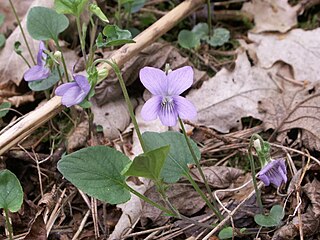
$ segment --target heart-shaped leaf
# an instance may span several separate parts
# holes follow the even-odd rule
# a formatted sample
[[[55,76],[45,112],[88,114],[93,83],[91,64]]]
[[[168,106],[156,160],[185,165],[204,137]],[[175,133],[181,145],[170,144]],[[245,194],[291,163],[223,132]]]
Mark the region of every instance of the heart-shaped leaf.
[[[29,88],[34,91],[41,91],[49,89],[57,83],[60,79],[60,77],[57,68],[54,68],[49,77],[45,79],[37,81],[33,81],[29,82],[28,83]],[[60,72],[63,73],[63,71],[60,67]]]
[[[20,210],[23,200],[23,192],[22,188],[18,179],[11,171],[7,170],[4,170],[0,171],[0,208],[6,209],[10,211],[11,212],[16,212]]]
[[[125,177],[121,173],[125,167],[130,163],[130,159],[120,152],[112,148],[104,146],[94,146],[86,148],[80,150],[65,156],[58,162],[58,170],[62,173],[64,177],[81,190],[91,196],[111,204],[116,204],[126,202],[131,198],[125,181]]]
[[[224,28],[216,28],[215,30],[214,28],[213,37],[212,35],[209,39],[209,36],[204,37],[207,43],[214,47],[221,46],[228,42],[230,38],[230,34],[229,30],[228,30]]]
[[[152,132],[146,132],[141,135],[144,141],[147,149],[147,151],[170,145],[170,150],[165,162],[163,168],[161,172],[161,177],[165,182],[172,183],[176,182],[184,175],[189,171],[188,164],[190,163],[194,163],[194,161],[187,144],[183,134],[176,132],[166,132],[162,133]],[[192,147],[195,153],[197,158],[200,159],[201,155],[199,150],[196,144],[190,139]]]
[[[199,23],[193,27],[192,32],[196,34],[198,37],[198,38],[202,39],[206,36],[207,36],[209,31],[208,24],[206,23]]]
[[[273,227],[279,225],[284,216],[284,214],[283,207],[280,205],[274,205],[271,209],[269,215],[258,214],[254,216],[254,218],[255,222],[261,226],[266,227]]]
[[[132,36],[130,31],[120,29],[118,26],[114,25],[109,25],[105,26],[102,33],[106,38],[105,42],[103,42],[101,41],[102,37],[101,35],[97,37],[100,39],[100,46],[104,47],[117,46],[122,45],[128,43],[132,43],[136,42],[132,40]]]
[[[196,48],[200,46],[200,39],[198,35],[191,31],[185,30],[181,30],[178,36],[178,42],[181,47],[188,49],[192,49]]]
[[[147,0],[135,0],[133,1],[128,1],[123,4],[127,12],[134,13],[138,12],[144,5],[146,1]]]
[[[143,177],[148,178],[154,180],[161,180],[161,179],[160,175],[163,168],[163,166],[168,155],[170,148],[170,146],[165,146],[147,152],[140,155],[134,158],[133,162],[129,165],[127,169],[123,171],[125,176],[132,176]]]
[[[63,32],[69,25],[69,21],[67,17],[61,14],[59,14],[55,11],[51,9],[43,7],[33,7],[29,12],[27,18],[27,27],[28,31],[32,38],[39,40],[47,40],[52,39],[57,41],[59,33]]]

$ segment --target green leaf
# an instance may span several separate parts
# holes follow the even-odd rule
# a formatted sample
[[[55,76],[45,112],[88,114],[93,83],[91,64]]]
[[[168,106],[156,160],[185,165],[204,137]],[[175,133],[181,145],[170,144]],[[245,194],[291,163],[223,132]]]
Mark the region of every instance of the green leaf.
[[[27,18],[27,27],[28,31],[32,38],[39,40],[47,40],[52,39],[57,41],[59,33],[63,32],[69,25],[69,21],[67,17],[61,14],[59,14],[55,11],[51,9],[43,7],[33,7],[29,12]]]
[[[206,36],[207,36],[209,31],[208,24],[206,23],[199,23],[193,27],[192,32],[196,34],[198,37],[198,38],[202,39]]]
[[[37,81],[33,81],[29,82],[28,83],[29,88],[34,91],[41,91],[49,89],[55,85],[60,79],[60,77],[56,66],[51,73],[51,74],[48,78],[41,80]],[[60,67],[60,72],[63,73],[62,67],[61,69]]]
[[[221,46],[228,42],[230,38],[230,34],[229,30],[228,30],[224,28],[217,28],[215,29],[214,30],[213,35],[209,40],[209,37],[207,36],[204,38],[208,44],[209,44],[214,47]]]
[[[258,214],[254,216],[254,218],[255,222],[261,226],[266,227],[271,227],[278,226],[283,218],[284,217],[284,213],[283,208],[281,205],[274,205],[271,209],[269,215]]]
[[[11,212],[16,212],[20,210],[23,200],[23,192],[22,188],[18,179],[11,171],[7,170],[4,170],[0,171],[0,208],[6,209],[10,211]]]
[[[90,4],[89,10],[94,14],[101,20],[104,22],[107,22],[108,24],[109,21],[107,17],[105,15],[100,8],[100,7],[95,4]]]
[[[170,146],[165,146],[147,152],[140,155],[134,158],[133,162],[129,165],[127,167],[122,173],[126,176],[132,176],[143,177],[148,178],[154,180],[161,180],[161,179],[160,175],[169,152],[170,148]]]
[[[79,17],[84,10],[84,8],[88,0],[55,0],[54,5],[55,10],[59,13],[64,14],[71,14],[75,16]]]
[[[4,15],[0,13],[0,28],[4,22],[5,18],[5,16]]]
[[[224,228],[220,231],[218,236],[220,240],[221,239],[229,239],[233,237],[233,228],[231,227],[228,227]]]
[[[178,42],[181,47],[188,49],[192,49],[196,48],[200,46],[200,40],[199,36],[198,36],[193,32],[186,30],[181,30],[178,36]]]
[[[11,103],[9,102],[3,102],[0,106],[0,118],[4,117],[9,111],[10,106],[11,108]]]
[[[130,199],[130,194],[126,187],[125,177],[120,173],[130,162],[129,158],[120,152],[112,148],[104,146],[94,146],[92,147],[85,148],[78,151],[62,157],[62,158],[58,163],[58,169],[64,177],[81,190],[91,196],[111,204],[116,204],[125,202]]]
[[[132,43],[136,42],[132,40],[132,36],[130,32],[131,31],[120,29],[118,26],[114,25],[107,25],[103,30],[103,35],[107,37],[106,38],[105,42],[103,42],[103,47],[117,46],[122,45],[128,43]],[[101,37],[100,35],[100,41],[101,39],[102,35]]]
[[[0,34],[0,48],[2,48],[5,44],[6,40],[5,36],[1,33]]]
[[[172,183],[176,182],[184,175],[189,171],[188,164],[190,163],[194,163],[194,161],[187,144],[183,134],[176,132],[166,132],[162,133],[152,132],[146,132],[141,135],[145,143],[147,151],[159,148],[165,146],[170,145],[170,150],[165,162],[163,169],[161,173],[161,177],[164,181],[168,183]],[[197,158],[200,159],[201,155],[199,150],[196,144],[190,139],[192,147],[195,153]]]
[[[137,0],[133,1],[128,1],[125,3],[123,3],[123,5],[126,11],[131,13],[135,13],[139,11],[144,5],[146,1],[147,0]]]

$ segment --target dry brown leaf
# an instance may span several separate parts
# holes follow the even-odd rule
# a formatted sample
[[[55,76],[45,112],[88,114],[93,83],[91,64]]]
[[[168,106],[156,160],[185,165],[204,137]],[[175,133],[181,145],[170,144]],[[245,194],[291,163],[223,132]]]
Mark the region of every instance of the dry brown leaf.
[[[19,40],[22,43],[21,48],[26,59],[31,63],[31,59],[24,43],[20,29],[17,27],[7,40],[5,47],[1,50],[0,55],[0,89],[3,89],[13,84],[19,85],[23,78],[24,73],[28,68],[28,67],[19,55],[17,55],[13,49],[14,43]],[[26,17],[22,20],[21,24],[25,32],[27,40],[30,46],[32,52],[35,58],[38,49],[39,41],[33,40],[28,33],[26,29]],[[44,0],[35,0],[31,6],[39,6],[50,7],[54,4],[50,1]]]
[[[166,63],[169,63],[172,69],[192,64],[188,60],[188,59],[181,56],[176,48],[167,43],[160,43],[158,42],[151,45],[143,50],[136,56],[126,63],[121,70],[124,80],[127,86],[131,85],[138,78],[140,69],[146,66],[150,66],[154,67],[159,68],[163,67]],[[122,94],[118,81],[114,73],[112,71],[108,78],[95,88],[96,92],[95,99],[97,104],[100,106],[104,104],[113,100],[117,100]],[[195,83],[201,80],[206,77],[206,73],[198,70],[194,68],[195,74]],[[103,57],[107,58],[112,54],[110,53]]]
[[[46,225],[44,222],[42,214],[37,214],[31,224],[31,226],[27,234],[23,239],[26,240],[47,240],[47,234]]]
[[[170,201],[175,208],[182,214],[187,216],[191,216],[201,210],[205,206],[204,202],[197,192],[193,188],[193,187],[187,184],[178,183],[171,185],[167,191],[167,195]],[[154,226],[162,226],[168,221],[170,217],[164,215],[162,211],[146,203],[143,209],[143,212],[141,218],[141,224],[144,226],[148,224],[150,220]],[[164,205],[164,204],[160,196],[155,187],[152,187],[144,194],[149,198],[158,203]]]
[[[258,33],[268,31],[274,31],[285,32],[289,30],[293,27],[297,25],[297,17],[298,13],[297,12],[300,8],[299,4],[293,7],[288,3],[288,0],[253,0],[243,4],[242,11],[248,12],[254,16],[255,27],[251,31]]]
[[[320,215],[320,183],[316,178],[311,182],[306,184],[303,188],[304,193],[305,193],[310,200],[311,207],[315,217],[318,218]]]
[[[91,110],[94,115],[94,120],[93,120],[96,125],[101,125],[103,128],[104,136],[110,139],[114,139],[119,137],[121,132],[127,128],[130,123],[130,116],[124,99],[120,97],[120,99],[110,102],[99,107],[93,99],[92,104]],[[135,108],[137,101],[134,99],[132,99],[132,103]]]
[[[5,20],[3,24],[0,28],[0,32],[5,34],[9,33],[16,28],[17,24],[17,22],[10,5],[10,1],[1,1],[0,6],[0,13],[4,15],[5,16]],[[15,9],[20,20],[23,18],[30,5],[31,5],[34,0],[22,0],[24,1],[18,0],[12,0],[13,3],[15,7]]]
[[[78,124],[67,138],[67,150],[69,153],[77,150],[82,148],[86,146],[87,139],[89,135],[89,123],[88,118],[86,118]]]
[[[240,52],[236,61],[236,65],[233,72],[223,69],[219,72],[211,79],[203,84],[200,89],[190,91],[187,98],[195,104],[198,110],[198,124],[212,127],[222,132],[227,132],[231,129],[237,128],[241,128],[241,118],[250,116],[263,121],[265,129],[273,128],[278,130],[278,132],[285,132],[293,128],[299,128],[313,135],[316,145],[310,147],[317,149],[320,144],[320,124],[318,104],[320,100],[319,90],[320,82],[311,82],[306,86],[278,77],[278,73],[287,68],[285,64],[278,62],[270,69],[265,69],[258,66],[252,66],[245,52]]]
[[[230,167],[218,166],[211,166],[209,167],[202,167],[202,170],[210,186],[217,189],[226,188],[230,187],[233,183],[234,184],[237,179],[244,174],[244,171],[234,168]],[[199,182],[203,182],[198,170],[199,169],[193,168],[190,172],[194,178],[195,181]]]
[[[271,68],[275,63],[281,61],[287,64],[292,68],[293,76],[292,78],[298,81],[305,81],[312,82],[319,81],[320,71],[320,44],[318,40],[320,37],[320,28],[309,31],[307,31],[300,29],[295,29],[286,34],[249,34],[248,36],[250,40],[254,42],[251,46],[251,50],[255,52],[258,61],[257,66],[267,69]]]

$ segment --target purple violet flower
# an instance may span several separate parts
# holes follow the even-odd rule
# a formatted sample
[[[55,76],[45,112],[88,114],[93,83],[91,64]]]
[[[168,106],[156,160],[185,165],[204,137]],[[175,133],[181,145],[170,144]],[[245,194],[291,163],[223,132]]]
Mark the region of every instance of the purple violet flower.
[[[55,90],[55,94],[59,96],[62,96],[62,104],[68,107],[79,104],[80,103],[85,99],[89,92],[91,87],[86,77],[81,75],[75,75],[74,78],[75,82],[65,83],[61,85]]]
[[[287,181],[287,172],[286,168],[285,161],[284,159],[276,159],[278,160],[273,160],[263,167],[261,171],[259,172],[258,177],[265,185],[265,186],[269,186],[272,182],[275,186],[279,187],[282,183],[282,182],[286,183]]]
[[[142,118],[146,121],[155,120],[158,116],[164,126],[175,126],[177,122],[178,116],[182,119],[192,119],[196,117],[196,109],[192,103],[183,97],[179,96],[181,94],[191,86],[193,82],[193,70],[189,65],[172,71],[167,74],[163,71],[159,69],[151,67],[145,67],[140,70],[140,79],[142,83],[153,95],[144,105],[141,111]]]
[[[37,65],[34,66],[29,69],[25,72],[24,77],[25,81],[37,81],[42,80],[48,78],[50,74],[50,69],[44,65],[46,65],[46,60],[47,56],[44,52],[46,49],[44,44],[43,41],[40,41],[39,46],[39,50],[37,56]]]

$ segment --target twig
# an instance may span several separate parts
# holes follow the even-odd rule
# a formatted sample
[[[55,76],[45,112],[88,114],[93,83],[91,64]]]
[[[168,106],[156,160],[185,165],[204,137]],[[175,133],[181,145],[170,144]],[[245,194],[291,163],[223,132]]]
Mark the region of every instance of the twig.
[[[81,222],[81,223],[77,231],[73,237],[72,240],[80,239],[77,237],[79,237],[81,233],[88,218],[90,214],[90,210],[88,210],[85,215]]]

